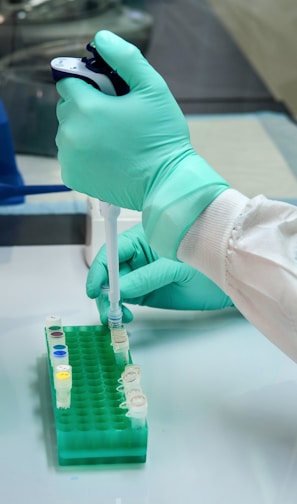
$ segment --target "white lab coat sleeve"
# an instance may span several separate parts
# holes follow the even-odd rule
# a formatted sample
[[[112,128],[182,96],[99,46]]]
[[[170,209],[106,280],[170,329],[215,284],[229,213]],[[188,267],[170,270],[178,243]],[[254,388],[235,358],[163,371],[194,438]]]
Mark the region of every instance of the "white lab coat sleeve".
[[[240,312],[256,327],[286,354],[297,362],[297,206],[268,199],[261,195],[251,199],[232,189],[227,189],[198,217],[181,242],[178,251],[178,259],[191,265],[205,274],[215,282],[229,295]]]

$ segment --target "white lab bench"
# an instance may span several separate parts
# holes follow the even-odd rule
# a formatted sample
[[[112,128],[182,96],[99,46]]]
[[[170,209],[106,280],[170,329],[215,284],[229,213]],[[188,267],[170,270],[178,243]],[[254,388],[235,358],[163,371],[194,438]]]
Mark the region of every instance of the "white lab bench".
[[[222,504],[296,504],[297,484],[297,367],[233,309],[208,313],[176,312],[134,307],[135,319],[128,327],[133,360],[142,366],[143,388],[149,400],[149,433],[147,462],[143,465],[58,467],[43,327],[46,314],[60,314],[65,325],[93,324],[99,322],[95,304],[85,296],[86,266],[83,257],[83,247],[78,245],[51,246],[0,247],[1,322],[0,383],[1,410],[0,423],[0,502],[18,504],[165,504]]]
[[[268,341],[234,309],[206,313],[180,312],[134,307],[135,319],[128,327],[133,360],[142,367],[142,383],[149,402],[149,432],[147,461],[145,465],[65,467],[58,467],[53,413],[50,392],[43,327],[46,315],[59,314],[65,325],[90,325],[98,323],[99,319],[94,301],[89,300],[85,293],[86,267],[82,245],[27,246],[0,247],[0,319],[1,325],[0,378],[0,503],[29,504],[297,504],[297,366]],[[297,133],[296,126],[278,113],[241,116],[190,118],[189,123],[193,143],[196,149],[238,189],[251,196],[263,191],[270,197],[296,199],[296,143]],[[85,211],[85,198],[77,194],[28,197],[24,207],[1,209],[0,214],[34,214],[78,212]],[[19,165],[27,183],[60,183],[60,169],[55,160],[19,158]]]

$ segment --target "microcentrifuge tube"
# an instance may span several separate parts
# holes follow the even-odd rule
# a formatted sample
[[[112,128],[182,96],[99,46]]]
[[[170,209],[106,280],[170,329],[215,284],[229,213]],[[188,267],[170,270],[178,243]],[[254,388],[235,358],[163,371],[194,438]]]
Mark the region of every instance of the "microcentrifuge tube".
[[[64,364],[60,364],[56,366],[55,371],[58,372],[64,372],[64,371],[72,373],[72,366],[68,364],[69,365]]]
[[[137,428],[138,427],[142,427],[146,421],[148,405],[146,396],[143,394],[138,394],[133,396],[129,402],[128,409],[126,416],[131,418],[131,422],[133,427]]]
[[[129,409],[131,401],[134,396],[141,395],[143,394],[142,389],[139,387],[134,387],[136,388],[132,388],[125,391],[125,401],[124,401],[118,406],[122,409]]]
[[[67,370],[55,370],[54,377],[54,385],[56,392],[56,404],[57,408],[70,408],[71,402],[72,375],[72,371],[71,366],[68,366]]]
[[[52,365],[54,368],[59,365],[63,364],[67,365],[69,364],[69,360],[68,349],[66,345],[63,346],[66,348],[60,349],[56,349],[52,351],[51,357],[51,361]]]
[[[140,384],[140,377],[139,373],[135,370],[129,370],[128,368],[127,372],[125,369],[120,378],[119,381],[120,385],[117,388],[118,391],[122,391],[126,393],[126,391],[132,388],[138,387]]]
[[[67,345],[63,344],[54,344],[50,349],[50,359],[52,366],[56,365],[61,364],[61,361],[62,360],[58,360],[60,355],[61,356],[62,356],[61,352],[65,352],[68,354],[68,349]],[[68,364],[68,362],[62,362],[64,364]],[[59,352],[61,353],[58,353],[58,359],[56,352]]]
[[[49,343],[49,337],[50,333],[59,331],[58,332],[62,331],[63,333],[62,322],[61,317],[53,315],[51,315],[46,317],[45,326],[46,330],[46,334],[48,343]]]
[[[53,315],[51,315],[46,317],[46,328],[48,328],[52,326],[56,326],[61,327],[62,325],[61,317]]]
[[[123,326],[116,328],[110,328],[111,338],[111,342],[113,349],[116,361],[119,364],[126,365],[129,361],[129,341],[127,332],[125,328]]]
[[[139,365],[133,364],[127,364],[124,371],[127,372],[136,372],[140,380],[141,374],[141,367]]]
[[[65,334],[63,330],[49,330],[47,338],[49,347],[50,347],[56,344],[66,344],[66,339]]]

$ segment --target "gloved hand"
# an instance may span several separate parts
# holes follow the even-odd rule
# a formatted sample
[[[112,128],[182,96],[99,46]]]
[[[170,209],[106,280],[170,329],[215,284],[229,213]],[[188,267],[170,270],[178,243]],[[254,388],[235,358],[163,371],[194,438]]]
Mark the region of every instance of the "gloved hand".
[[[231,299],[209,279],[201,273],[189,266],[183,263],[159,257],[148,245],[141,225],[138,225],[119,235],[118,241],[120,268],[120,288],[122,302],[160,308],[180,310],[207,310],[218,309],[233,305]],[[87,280],[87,293],[89,297],[96,298],[98,309],[100,313],[101,322],[106,325],[108,321],[107,313],[109,307],[108,296],[101,293],[101,286],[108,283],[106,250],[104,245],[99,252],[94,260],[89,272]],[[134,318],[128,307],[123,306],[123,322],[129,322]]]
[[[96,34],[94,41],[97,50],[106,61],[130,85],[130,92],[123,96],[111,96],[103,94],[87,83],[77,78],[67,78],[57,82],[57,89],[61,97],[57,107],[59,127],[56,139],[63,180],[66,186],[118,206],[143,211],[143,225],[148,242],[160,255],[175,259],[180,241],[199,215],[228,185],[203,159],[196,154],[191,146],[187,124],[181,111],[163,79],[149,64],[136,47],[108,31],[101,31]]]

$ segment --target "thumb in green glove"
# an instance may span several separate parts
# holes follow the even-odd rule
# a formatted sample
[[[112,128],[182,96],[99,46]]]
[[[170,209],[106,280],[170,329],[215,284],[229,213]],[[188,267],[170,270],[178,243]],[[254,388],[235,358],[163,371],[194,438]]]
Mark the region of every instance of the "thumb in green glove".
[[[159,257],[148,245],[141,225],[138,225],[119,235],[118,241],[119,249],[120,275],[120,288],[122,302],[160,308],[180,310],[209,310],[218,309],[233,305],[232,301],[220,288],[204,275],[186,264],[164,258]],[[87,293],[89,297],[96,298],[98,309],[100,313],[101,322],[107,325],[109,304],[107,295],[101,293],[101,286],[108,284],[108,277],[106,253],[104,245],[97,255],[89,271],[87,282]],[[134,318],[128,307],[123,306],[123,322],[129,322]]]

